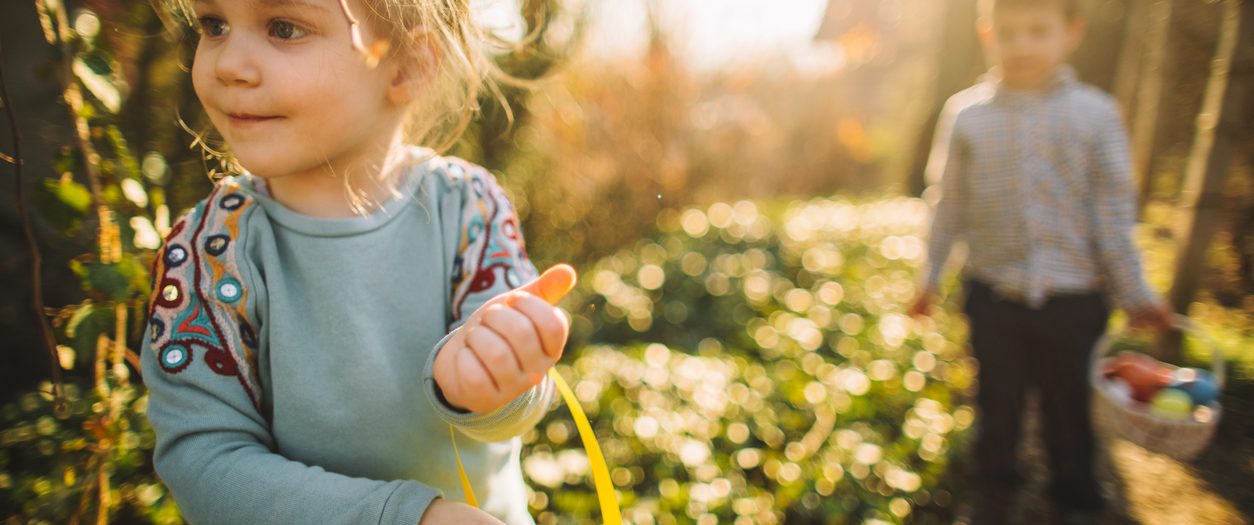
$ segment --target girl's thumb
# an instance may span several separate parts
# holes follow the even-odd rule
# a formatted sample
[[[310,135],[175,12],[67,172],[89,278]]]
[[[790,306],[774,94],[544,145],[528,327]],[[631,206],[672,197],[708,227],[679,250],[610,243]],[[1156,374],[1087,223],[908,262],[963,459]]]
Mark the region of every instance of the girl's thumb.
[[[551,267],[536,279],[518,289],[540,297],[550,304],[555,305],[573,288],[577,279],[575,270],[567,264],[562,263]]]

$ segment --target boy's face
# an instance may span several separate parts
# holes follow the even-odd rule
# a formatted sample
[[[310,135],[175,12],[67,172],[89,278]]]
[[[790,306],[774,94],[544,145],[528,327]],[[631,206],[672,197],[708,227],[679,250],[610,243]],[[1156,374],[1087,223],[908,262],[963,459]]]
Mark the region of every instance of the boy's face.
[[[1013,88],[1030,89],[1045,87],[1079,44],[1083,31],[1083,23],[1078,19],[1069,19],[1063,11],[1055,6],[1043,5],[1038,7],[1008,7],[997,11],[993,16],[991,27],[982,32],[995,62],[1002,70],[1004,83]]]
[[[343,168],[377,148],[388,146],[399,124],[402,112],[388,100],[391,67],[368,67],[362,54],[352,47],[348,21],[337,0],[196,0],[194,5],[201,33],[192,68],[193,86],[212,123],[227,141],[233,155],[245,169],[262,177],[276,177]],[[371,41],[365,23],[360,26],[366,43]]]

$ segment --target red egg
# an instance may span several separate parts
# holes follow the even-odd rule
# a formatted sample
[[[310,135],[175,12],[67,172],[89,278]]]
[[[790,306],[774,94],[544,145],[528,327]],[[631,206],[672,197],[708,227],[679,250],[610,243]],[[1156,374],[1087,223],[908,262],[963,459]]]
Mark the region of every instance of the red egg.
[[[1169,376],[1165,374],[1152,374],[1150,375],[1142,376],[1134,380],[1128,380],[1133,390],[1133,399],[1142,402],[1149,402],[1161,390],[1169,385],[1170,381]]]
[[[1121,359],[1111,372],[1114,376],[1124,380],[1131,387],[1133,399],[1142,402],[1148,402],[1160,390],[1168,386],[1171,381],[1172,368],[1142,354],[1121,354],[1120,359],[1125,355],[1136,355],[1142,357],[1132,357]]]

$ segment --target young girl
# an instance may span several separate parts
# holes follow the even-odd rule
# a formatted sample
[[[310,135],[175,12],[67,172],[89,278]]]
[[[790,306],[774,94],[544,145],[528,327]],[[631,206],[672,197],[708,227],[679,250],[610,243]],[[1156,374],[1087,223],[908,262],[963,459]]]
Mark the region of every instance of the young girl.
[[[551,404],[555,387],[544,374],[561,355],[569,327],[566,315],[552,305],[573,286],[573,270],[561,265],[539,277],[528,259],[514,210],[492,176],[482,168],[402,143],[405,138],[447,143],[463,126],[487,77],[466,0],[198,0],[173,6],[201,29],[192,71],[196,94],[244,174],[222,179],[208,197],[175,224],[154,266],[154,293],[143,351],[144,378],[150,392],[148,414],[157,436],[155,467],[190,523],[313,523],[324,524],[531,523],[519,460],[521,434],[534,426]],[[441,499],[441,495],[462,498],[449,425],[462,435],[460,454],[483,511]]]

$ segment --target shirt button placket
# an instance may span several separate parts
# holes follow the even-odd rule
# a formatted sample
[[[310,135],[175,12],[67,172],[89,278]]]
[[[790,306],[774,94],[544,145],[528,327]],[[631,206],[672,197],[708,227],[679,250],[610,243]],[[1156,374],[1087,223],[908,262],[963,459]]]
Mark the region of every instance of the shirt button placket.
[[[1042,267],[1041,230],[1044,219],[1039,197],[1045,180],[1045,162],[1040,150],[1045,142],[1040,129],[1036,126],[1025,126],[1028,141],[1024,149],[1027,153],[1021,164],[1027,177],[1023,198],[1025,222],[1025,232],[1026,276],[1025,290],[1029,304],[1033,307],[1039,307],[1044,298],[1044,287],[1042,281]],[[1025,108],[1024,113],[1028,115],[1032,121],[1041,122],[1040,105],[1034,98]]]

